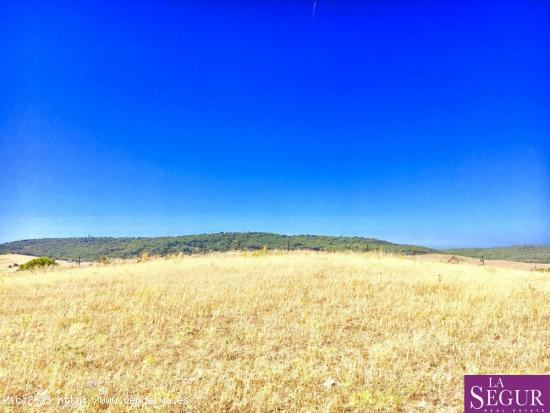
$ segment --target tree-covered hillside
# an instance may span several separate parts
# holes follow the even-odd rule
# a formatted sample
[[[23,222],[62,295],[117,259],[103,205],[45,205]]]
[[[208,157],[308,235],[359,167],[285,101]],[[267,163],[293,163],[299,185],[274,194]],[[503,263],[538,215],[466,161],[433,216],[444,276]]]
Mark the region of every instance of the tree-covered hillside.
[[[451,254],[481,258],[499,260],[508,260],[535,263],[550,263],[550,245],[517,245],[515,246],[488,248],[462,248],[445,250],[444,252]]]
[[[80,257],[84,260],[96,260],[101,257],[124,258],[134,257],[146,252],[153,255],[163,255],[180,252],[189,253],[206,251],[257,250],[265,246],[270,249],[302,249],[336,251],[350,250],[357,251],[377,250],[407,254],[417,254],[433,252],[432,249],[420,246],[397,244],[370,238],[305,235],[288,236],[270,233],[248,232],[246,233],[224,233],[163,237],[112,238],[107,237],[65,238],[53,238],[24,240],[0,244],[0,254],[13,253],[41,256],[49,256],[57,259],[76,260]]]

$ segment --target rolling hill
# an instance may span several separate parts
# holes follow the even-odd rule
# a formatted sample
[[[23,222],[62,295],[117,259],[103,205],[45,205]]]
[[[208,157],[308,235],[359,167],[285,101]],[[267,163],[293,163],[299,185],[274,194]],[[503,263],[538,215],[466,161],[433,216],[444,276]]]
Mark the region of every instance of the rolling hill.
[[[47,256],[64,260],[77,260],[80,256],[81,260],[92,261],[102,257],[117,258],[131,258],[146,253],[153,255],[165,255],[177,253],[200,253],[205,251],[218,252],[233,250],[258,250],[265,246],[269,249],[332,251],[356,251],[363,252],[373,250],[411,255],[413,254],[442,253],[492,260],[504,260],[534,263],[550,263],[550,245],[521,245],[491,248],[460,248],[437,250],[421,246],[393,243],[372,238],[360,237],[309,235],[282,235],[273,233],[253,232],[221,232],[223,233],[189,235],[166,237],[92,237],[70,238],[50,238],[23,240],[0,244],[0,254],[19,254],[37,256]]]
[[[465,256],[495,260],[507,260],[523,262],[538,263],[550,263],[550,245],[515,245],[517,246],[512,246],[489,248],[461,248],[444,250],[445,253]]]
[[[49,256],[57,259],[76,260],[80,257],[84,260],[96,260],[103,256],[114,258],[127,258],[134,257],[146,252],[153,255],[164,255],[176,253],[196,253],[204,251],[257,250],[265,246],[270,249],[345,251],[364,251],[375,250],[407,254],[420,254],[434,252],[435,250],[421,246],[398,244],[371,238],[357,237],[344,237],[309,235],[294,235],[290,236],[271,233],[251,232],[244,233],[223,233],[191,235],[168,237],[124,237],[120,238],[106,237],[60,238],[51,238],[24,240],[0,244],[0,254],[11,253],[39,256]]]

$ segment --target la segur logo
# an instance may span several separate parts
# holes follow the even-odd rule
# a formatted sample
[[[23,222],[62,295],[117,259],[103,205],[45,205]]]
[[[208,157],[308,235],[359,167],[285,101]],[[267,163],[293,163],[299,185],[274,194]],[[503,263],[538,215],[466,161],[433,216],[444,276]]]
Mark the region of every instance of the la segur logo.
[[[550,413],[550,375],[464,375],[464,413]]]

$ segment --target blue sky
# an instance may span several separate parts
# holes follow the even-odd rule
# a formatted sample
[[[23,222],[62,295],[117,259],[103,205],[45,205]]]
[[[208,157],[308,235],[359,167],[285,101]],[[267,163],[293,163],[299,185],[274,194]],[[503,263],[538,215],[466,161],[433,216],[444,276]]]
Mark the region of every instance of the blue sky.
[[[318,0],[314,20],[311,1],[107,2],[1,2],[0,23],[0,241],[40,237],[102,235],[168,235],[224,231],[261,231],[371,236],[394,241],[437,246],[484,246],[520,243],[550,243],[550,7],[544,1],[431,2]]]

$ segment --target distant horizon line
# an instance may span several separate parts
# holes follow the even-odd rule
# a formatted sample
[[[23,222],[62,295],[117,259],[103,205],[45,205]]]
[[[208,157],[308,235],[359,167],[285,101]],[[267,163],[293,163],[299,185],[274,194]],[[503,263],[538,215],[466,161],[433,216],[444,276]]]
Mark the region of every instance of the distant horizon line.
[[[39,240],[70,239],[83,239],[88,238],[97,239],[101,238],[116,239],[144,239],[188,237],[206,235],[229,234],[255,234],[276,235],[286,237],[319,237],[342,238],[358,238],[367,240],[387,242],[398,245],[404,245],[424,247],[440,251],[462,249],[490,249],[495,248],[524,247],[531,247],[535,246],[550,247],[550,243],[522,243],[501,245],[485,246],[473,246],[469,247],[465,246],[442,247],[431,247],[420,243],[396,242],[384,239],[361,235],[333,235],[323,234],[303,233],[289,234],[265,231],[219,231],[217,232],[201,232],[185,234],[173,235],[143,236],[96,236],[94,235],[80,236],[45,237],[31,238],[26,238],[0,242],[0,245],[10,244],[18,242]]]

